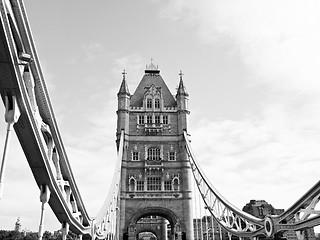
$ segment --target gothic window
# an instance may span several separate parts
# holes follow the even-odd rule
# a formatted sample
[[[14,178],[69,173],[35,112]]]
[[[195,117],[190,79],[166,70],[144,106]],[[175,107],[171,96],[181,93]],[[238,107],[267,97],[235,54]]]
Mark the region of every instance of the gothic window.
[[[147,190],[150,191],[161,191],[161,177],[148,177],[147,180]]]
[[[163,118],[163,124],[168,124],[169,123],[168,119],[168,115],[164,115]]]
[[[156,115],[155,118],[155,124],[160,124],[160,115]]]
[[[263,216],[264,215],[263,211],[263,207],[258,207],[259,216]]]
[[[155,108],[158,109],[160,108],[160,99],[155,99]]]
[[[174,178],[172,181],[173,189],[173,191],[179,191],[179,179],[178,178]]]
[[[134,178],[130,178],[129,183],[129,191],[135,191],[135,179]]]
[[[169,152],[169,161],[175,161],[176,160],[176,156],[175,152]]]
[[[132,161],[138,161],[139,159],[139,152],[138,151],[134,151],[133,153],[132,151]]]
[[[160,160],[160,149],[155,147],[150,147],[148,150],[148,160]]]
[[[168,181],[164,181],[164,190],[167,191],[172,191],[172,181],[170,180]]]
[[[147,115],[147,124],[152,124],[152,115]]]
[[[152,108],[152,99],[148,98],[146,104],[147,109],[148,108]]]
[[[144,115],[138,115],[138,124],[144,124]]]
[[[137,191],[144,191],[144,181],[142,180],[138,180],[137,183]]]

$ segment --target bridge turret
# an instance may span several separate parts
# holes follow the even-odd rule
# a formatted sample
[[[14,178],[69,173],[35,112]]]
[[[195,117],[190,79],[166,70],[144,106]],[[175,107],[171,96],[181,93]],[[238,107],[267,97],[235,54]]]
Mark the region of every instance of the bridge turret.
[[[187,130],[187,116],[190,112],[188,110],[188,99],[189,95],[187,92],[185,86],[184,88],[183,77],[182,79],[183,74],[181,70],[179,74],[180,76],[180,80],[179,85],[177,91],[176,97],[178,114],[178,120],[179,124],[178,135],[183,134],[183,130]]]
[[[143,219],[150,220],[157,229],[154,234],[157,235],[157,239],[167,239],[168,230],[165,225],[170,224],[170,238],[181,240],[183,235],[187,239],[194,239],[193,228],[191,193],[192,189],[191,180],[191,169],[189,164],[183,136],[183,132],[187,124],[186,118],[188,113],[187,106],[188,95],[184,87],[181,74],[179,88],[175,98],[161,76],[159,67],[152,62],[147,65],[143,76],[134,93],[130,95],[124,78],[118,96],[119,105],[118,110],[118,134],[123,127],[128,134],[125,139],[121,166],[120,213],[120,235],[123,239],[134,240],[138,238],[139,231],[144,229]],[[155,219],[163,219],[154,223]]]
[[[129,114],[130,98],[130,94],[128,86],[126,80],[125,75],[127,74],[124,69],[123,73],[123,78],[118,94],[117,93],[118,99],[118,104],[117,117],[118,115],[117,124],[117,136],[121,137],[120,136],[121,130],[123,129],[126,135],[127,133],[128,135],[129,127]]]

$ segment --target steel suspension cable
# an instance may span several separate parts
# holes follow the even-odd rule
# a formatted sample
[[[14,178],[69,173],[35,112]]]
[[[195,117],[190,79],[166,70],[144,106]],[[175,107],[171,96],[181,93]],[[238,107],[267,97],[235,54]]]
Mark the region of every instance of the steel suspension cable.
[[[113,239],[118,240],[119,237],[117,231],[117,217],[119,210],[119,203],[118,205],[120,187],[122,159],[123,155],[124,137],[124,132],[122,129],[121,134],[119,141],[119,145],[118,149],[117,160],[113,177],[113,180],[109,188],[109,191],[105,201],[95,220],[96,232],[96,237],[99,239],[104,239],[110,237]]]
[[[210,213],[215,219],[219,225],[233,235],[241,237],[253,237],[265,234],[264,233],[264,224],[263,220],[252,216],[238,209],[226,200],[211,184],[200,168],[199,164],[197,163],[191,148],[187,133],[185,131],[184,134],[187,151],[189,158],[192,171],[198,190],[199,189],[203,201]]]

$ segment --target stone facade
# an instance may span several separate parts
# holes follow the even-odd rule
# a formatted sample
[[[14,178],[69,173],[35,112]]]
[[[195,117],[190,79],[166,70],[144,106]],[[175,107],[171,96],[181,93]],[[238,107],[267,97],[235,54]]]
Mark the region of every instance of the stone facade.
[[[169,239],[193,239],[193,225],[191,213],[191,172],[182,132],[187,129],[187,116],[189,112],[187,108],[188,95],[184,87],[181,73],[179,86],[176,95],[172,95],[161,76],[158,67],[151,63],[146,69],[143,77],[133,95],[130,94],[124,74],[118,95],[117,128],[117,141],[119,141],[121,130],[125,132],[124,152],[122,161],[121,178],[120,215],[120,236],[124,239],[135,240],[140,232],[139,220],[152,216],[156,216],[166,219],[169,223],[170,234]],[[167,239],[166,233],[161,235],[158,239]]]

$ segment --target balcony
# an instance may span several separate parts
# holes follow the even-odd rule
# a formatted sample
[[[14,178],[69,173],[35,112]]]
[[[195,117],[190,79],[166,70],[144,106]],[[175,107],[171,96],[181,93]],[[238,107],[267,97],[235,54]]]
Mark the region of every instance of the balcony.
[[[151,174],[160,175],[162,174],[164,169],[163,166],[163,160],[159,159],[160,160],[147,160],[149,159],[145,160],[145,170],[147,174]]]
[[[153,198],[168,199],[179,198],[183,197],[183,194],[179,192],[169,191],[154,191],[156,192],[148,191],[135,191],[137,192],[132,192],[126,193],[126,197],[129,198],[136,198],[140,199]]]
[[[163,124],[159,123],[146,123],[144,126],[145,129],[145,133],[148,135],[155,135],[163,132]]]
[[[158,167],[156,166],[161,167],[163,166],[162,159],[156,160],[151,160],[147,159],[145,162],[145,166],[151,166]]]

